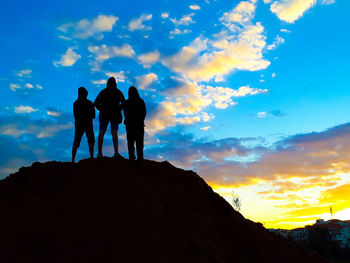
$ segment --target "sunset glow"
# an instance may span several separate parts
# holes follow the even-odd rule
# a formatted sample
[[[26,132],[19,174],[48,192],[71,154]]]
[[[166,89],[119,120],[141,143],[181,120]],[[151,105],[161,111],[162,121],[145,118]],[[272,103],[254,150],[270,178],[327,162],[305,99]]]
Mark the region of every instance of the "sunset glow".
[[[348,18],[349,1],[329,0],[239,0],[235,1],[217,0],[176,1],[160,0],[149,2],[139,0],[121,1],[64,1],[15,2],[5,1],[0,9],[0,52],[1,56],[0,75],[0,153],[0,180],[35,161],[45,162],[51,160],[70,161],[74,130],[72,104],[77,98],[77,89],[83,85],[89,92],[88,98],[93,101],[106,84],[107,78],[114,76],[126,98],[128,89],[132,84],[138,88],[147,108],[145,143],[145,158],[160,161],[167,160],[176,166],[196,171],[218,193],[230,203],[233,191],[241,198],[241,213],[247,218],[262,223],[268,228],[295,228],[314,223],[316,219],[331,219],[330,206],[335,219],[350,220],[350,99],[349,48],[350,34]],[[119,148],[122,155],[127,158],[125,127],[122,123],[119,127]],[[112,140],[108,129],[105,139],[104,155],[113,156]],[[78,160],[89,157],[85,136],[77,155]],[[97,117],[94,121],[94,130],[97,137],[99,124]]]

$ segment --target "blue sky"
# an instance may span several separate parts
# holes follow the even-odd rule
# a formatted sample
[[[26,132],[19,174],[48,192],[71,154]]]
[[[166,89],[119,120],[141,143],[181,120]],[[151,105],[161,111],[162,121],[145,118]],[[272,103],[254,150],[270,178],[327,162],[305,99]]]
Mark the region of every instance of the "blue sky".
[[[349,120],[350,78],[346,71],[350,55],[348,45],[350,37],[347,18],[350,2],[335,0],[257,0],[235,1],[212,0],[200,1],[154,1],[152,6],[146,1],[133,0],[126,1],[4,1],[0,13],[1,58],[0,73],[0,136],[1,148],[0,179],[34,161],[60,160],[69,162],[74,131],[72,105],[77,96],[77,87],[84,86],[89,90],[89,99],[94,100],[110,76],[115,76],[119,87],[126,96],[130,85],[136,86],[147,105],[148,113],[146,125],[146,158],[170,161],[183,168],[196,170],[219,192],[228,198],[233,188],[242,196],[263,207],[276,207],[276,189],[283,189],[287,182],[296,184],[297,192],[307,193],[305,197],[297,199],[291,189],[279,192],[287,202],[295,204],[286,213],[292,214],[299,206],[326,207],[325,195],[337,189],[347,189],[349,183],[348,166],[350,151],[343,151],[347,144],[347,124]],[[257,216],[255,205],[246,205],[242,212],[253,219],[291,227],[292,218],[271,222],[266,211],[264,219]],[[122,124],[120,130],[121,153],[126,157],[125,130]],[[88,157],[87,145],[84,140],[78,152],[78,159]],[[104,152],[113,155],[111,137],[107,135]],[[323,214],[306,211],[308,218],[298,224],[304,224]],[[345,211],[347,203],[338,208],[339,212]],[[293,140],[300,137],[305,138],[303,143]],[[96,119],[95,130],[97,135],[99,125]],[[314,184],[305,186],[305,180]],[[334,197],[334,204],[340,201]]]

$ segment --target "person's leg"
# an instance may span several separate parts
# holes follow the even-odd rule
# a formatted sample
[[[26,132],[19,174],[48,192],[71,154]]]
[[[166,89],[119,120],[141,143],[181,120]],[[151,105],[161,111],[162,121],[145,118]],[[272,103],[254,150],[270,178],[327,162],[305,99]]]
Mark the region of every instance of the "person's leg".
[[[89,146],[90,158],[93,159],[94,157],[94,144],[89,144]]]
[[[77,145],[73,144],[72,151],[72,163],[75,163],[75,159],[78,147]]]
[[[104,138],[105,133],[107,128],[108,122],[109,121],[104,120],[100,120],[100,126],[98,138],[98,157],[102,157],[102,150]]]
[[[144,139],[144,127],[140,128],[139,127],[136,133],[136,140],[137,158],[139,160],[143,160],[144,156],[143,158]]]
[[[134,160],[136,159],[135,154],[135,148],[134,146],[135,140],[133,132],[133,130],[129,128],[131,127],[126,127],[127,135],[127,142],[128,148],[129,160],[133,161]]]
[[[75,128],[75,134],[73,143],[72,152],[72,161],[74,164],[75,160],[76,154],[77,153],[77,149],[79,148],[82,137],[84,133],[84,131],[81,127],[77,126]]]
[[[91,126],[87,128],[86,133],[87,138],[89,147],[90,157],[91,158],[95,157],[94,156],[94,151],[95,137],[92,124],[91,125]]]
[[[115,154],[118,154],[118,131],[116,130],[112,130],[111,133],[112,133],[112,137],[114,149]]]
[[[98,143],[98,155],[102,155],[102,149],[103,145],[104,137],[106,130],[99,129],[101,130],[99,130]]]
[[[118,156],[118,123],[115,121],[111,121],[111,131],[113,143],[115,154],[115,156]]]

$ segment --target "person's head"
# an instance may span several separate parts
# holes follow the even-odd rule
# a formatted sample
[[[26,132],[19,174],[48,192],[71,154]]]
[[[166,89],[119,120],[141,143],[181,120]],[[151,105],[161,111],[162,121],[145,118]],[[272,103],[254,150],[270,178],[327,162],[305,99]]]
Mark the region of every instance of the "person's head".
[[[117,84],[115,79],[114,77],[110,77],[107,82],[107,88],[117,88]]]
[[[88,91],[83,87],[80,87],[78,90],[78,98],[85,99],[86,99],[88,95]]]
[[[131,86],[130,87],[128,91],[128,95],[129,99],[133,100],[136,99],[140,99],[140,96],[137,89],[135,88],[137,87]]]

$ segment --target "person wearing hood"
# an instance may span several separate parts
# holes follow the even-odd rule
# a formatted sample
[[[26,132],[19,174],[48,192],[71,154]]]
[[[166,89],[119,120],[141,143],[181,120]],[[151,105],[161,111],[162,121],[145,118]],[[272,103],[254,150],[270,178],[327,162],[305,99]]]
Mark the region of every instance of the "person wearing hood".
[[[135,154],[135,144],[136,142],[137,160],[143,160],[144,136],[144,122],[146,115],[146,108],[144,100],[140,98],[140,96],[137,90],[134,86],[131,86],[128,91],[128,99],[125,101],[123,109],[124,109],[124,116],[125,118],[124,123],[126,127],[127,139],[129,159],[133,161],[136,159]]]
[[[118,126],[122,121],[122,113],[121,115],[122,105],[125,100],[124,96],[121,91],[117,87],[116,78],[112,77],[107,80],[107,87],[100,92],[96,98],[94,102],[95,107],[99,112],[99,118],[100,126],[98,140],[98,153],[97,157],[99,158],[103,157],[102,151],[104,136],[107,129],[108,124],[110,123],[113,143],[115,154],[114,152],[114,157],[120,157],[118,150]]]
[[[94,148],[95,138],[93,128],[93,120],[95,117],[95,109],[93,103],[87,99],[88,91],[83,87],[78,88],[78,99],[74,102],[73,106],[73,110],[75,121],[75,135],[72,150],[72,161],[74,164],[77,151],[78,147],[79,148],[82,137],[85,133],[88,141],[90,156],[90,158],[93,158],[94,152]]]

